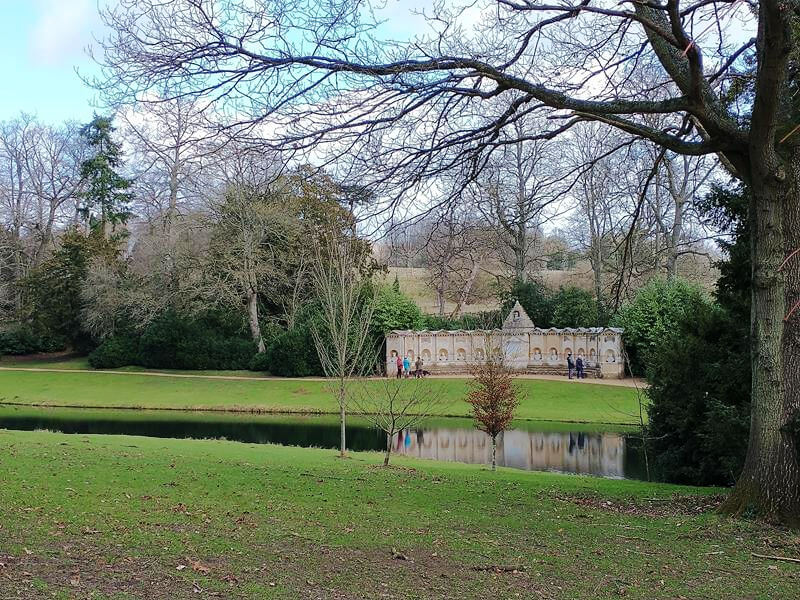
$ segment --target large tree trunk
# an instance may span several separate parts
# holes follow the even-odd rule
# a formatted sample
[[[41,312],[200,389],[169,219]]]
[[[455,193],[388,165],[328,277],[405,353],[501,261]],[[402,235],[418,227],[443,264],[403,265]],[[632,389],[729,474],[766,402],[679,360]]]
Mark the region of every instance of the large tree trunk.
[[[800,248],[800,147],[794,147],[791,159],[790,179],[791,185],[790,193],[784,204],[784,254],[788,259],[783,267],[785,286],[785,317],[782,351],[783,356],[784,400],[778,416],[781,427],[780,434],[778,459],[782,464],[780,474],[785,489],[778,516],[789,516],[780,520],[800,527],[800,439],[787,430],[786,425],[800,421],[800,303],[800,252],[791,255]]]
[[[781,268],[785,256],[800,244],[800,208],[792,182],[780,184],[769,177],[756,177],[752,187],[751,220],[754,228],[752,238],[752,299],[751,322],[752,350],[752,398],[750,435],[745,465],[734,490],[722,507],[723,512],[739,515],[748,512],[762,516],[768,520],[796,526],[800,525],[800,474],[796,445],[785,426],[800,410],[800,316],[796,311],[784,325],[784,317],[800,296],[800,256],[796,256]]]
[[[800,267],[795,256],[788,258],[800,242],[798,194],[798,153],[783,161],[776,150],[779,92],[783,89],[789,56],[792,49],[791,13],[787,6],[761,2],[759,6],[759,26],[757,46],[759,58],[756,92],[750,127],[748,172],[743,174],[750,184],[752,195],[750,217],[752,229],[752,374],[753,378],[750,437],[744,468],[730,497],[722,507],[722,511],[739,514],[748,510],[769,520],[800,527],[800,475],[796,444],[787,430],[786,425],[796,418],[800,409],[800,380],[798,350],[799,314],[793,308],[800,294]],[[795,141],[790,140],[780,150],[788,149]]]

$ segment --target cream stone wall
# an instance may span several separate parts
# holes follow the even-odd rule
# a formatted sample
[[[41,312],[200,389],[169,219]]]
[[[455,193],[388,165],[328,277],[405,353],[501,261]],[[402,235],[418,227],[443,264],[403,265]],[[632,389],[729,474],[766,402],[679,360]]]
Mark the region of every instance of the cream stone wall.
[[[550,374],[566,373],[567,354],[583,358],[588,376],[618,378],[625,377],[622,350],[622,329],[616,328],[536,328],[518,303],[509,314],[501,329],[489,330],[445,330],[431,331],[395,330],[386,335],[386,362],[388,375],[396,374],[396,356],[408,356],[413,364],[418,356],[422,357],[425,370],[438,374],[462,374],[484,361],[489,351],[503,357],[505,363],[518,372]]]

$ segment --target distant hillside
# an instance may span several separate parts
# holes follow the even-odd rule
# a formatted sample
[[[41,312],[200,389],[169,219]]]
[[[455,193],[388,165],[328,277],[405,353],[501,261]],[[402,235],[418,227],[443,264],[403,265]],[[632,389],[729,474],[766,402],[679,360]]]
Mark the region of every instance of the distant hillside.
[[[420,267],[388,267],[387,284],[392,284],[396,275],[402,292],[415,300],[423,311],[430,314],[436,314],[438,310],[435,293],[427,283],[428,277],[427,269]],[[550,288],[555,290],[562,286],[573,285],[591,291],[593,287],[593,274],[588,261],[579,261],[572,270],[542,270],[536,275]],[[718,276],[717,270],[711,265],[711,261],[706,256],[687,256],[680,262],[680,272],[682,276],[701,285],[705,289],[710,292],[713,288]],[[496,298],[486,298],[484,300],[462,307],[465,314],[498,309],[500,305]],[[449,314],[456,307],[454,302],[446,302],[446,313]],[[644,284],[643,279],[638,284]]]
[[[392,283],[396,275],[402,292],[414,299],[423,311],[430,314],[438,314],[438,306],[435,293],[427,284],[428,273],[426,268],[404,267],[389,267],[389,272],[386,278],[387,283]],[[463,313],[473,313],[490,310],[499,309],[499,304],[496,299],[492,298],[481,303],[469,304],[463,307]],[[456,303],[446,301],[446,310],[447,314],[453,311]]]

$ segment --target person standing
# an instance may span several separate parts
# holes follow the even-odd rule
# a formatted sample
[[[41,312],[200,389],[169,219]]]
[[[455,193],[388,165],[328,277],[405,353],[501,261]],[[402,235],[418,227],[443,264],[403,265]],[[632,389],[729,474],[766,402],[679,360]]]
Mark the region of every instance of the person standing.
[[[577,377],[579,380],[585,378],[584,366],[584,362],[582,356],[578,356],[576,360],[576,365]]]
[[[409,377],[410,371],[410,366],[411,364],[409,356],[405,356],[403,360],[403,374],[404,378],[405,378]]]
[[[573,371],[575,367],[575,363],[572,357],[572,353],[568,353],[567,358],[568,375],[568,379],[572,379],[573,377]]]
[[[415,362],[415,377],[420,378],[423,376],[423,368],[424,362],[421,357],[422,356],[418,356]]]
[[[402,378],[403,372],[403,361],[402,357],[398,354],[397,356],[396,363],[397,370],[396,377],[398,378]]]

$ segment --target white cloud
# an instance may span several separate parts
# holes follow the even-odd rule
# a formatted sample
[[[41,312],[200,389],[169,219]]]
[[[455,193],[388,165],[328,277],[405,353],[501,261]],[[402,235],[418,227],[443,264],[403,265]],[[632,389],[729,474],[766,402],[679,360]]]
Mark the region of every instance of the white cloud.
[[[91,29],[100,22],[95,0],[35,0],[35,7],[38,17],[29,37],[29,50],[32,61],[36,64],[51,66],[61,65],[81,55],[84,48],[92,42]]]

